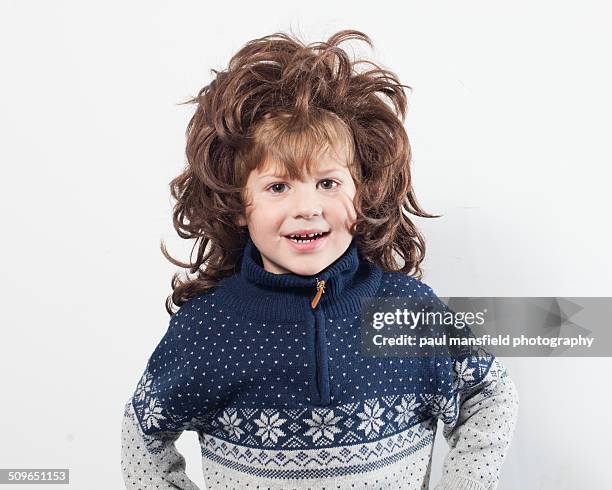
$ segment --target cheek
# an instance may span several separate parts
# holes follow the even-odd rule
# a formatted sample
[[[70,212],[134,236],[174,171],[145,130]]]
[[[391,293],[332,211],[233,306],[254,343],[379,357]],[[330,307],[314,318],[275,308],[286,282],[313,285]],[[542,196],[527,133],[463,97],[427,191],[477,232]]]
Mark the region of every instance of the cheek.
[[[354,204],[353,200],[355,195],[354,191],[346,191],[342,192],[339,192],[335,197],[333,204],[334,214],[340,219],[349,223],[351,223],[356,220],[356,213]]]
[[[283,221],[282,215],[276,207],[255,202],[254,205],[249,208],[249,223],[261,230],[270,230],[279,228]]]

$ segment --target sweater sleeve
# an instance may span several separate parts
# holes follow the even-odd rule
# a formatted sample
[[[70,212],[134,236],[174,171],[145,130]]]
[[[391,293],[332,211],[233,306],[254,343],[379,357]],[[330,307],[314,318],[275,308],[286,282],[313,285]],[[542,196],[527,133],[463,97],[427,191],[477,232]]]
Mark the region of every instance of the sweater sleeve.
[[[125,405],[122,428],[121,461],[122,472],[126,489],[172,489],[199,490],[199,488],[185,473],[186,464],[183,456],[176,450],[175,442],[182,432],[169,432],[146,435],[142,430],[138,422],[131,399]]]
[[[436,490],[491,490],[497,487],[502,466],[512,439],[518,415],[518,394],[515,386],[502,362],[481,348],[461,349],[450,349],[446,347],[439,349],[433,360],[437,383],[437,393],[433,396],[433,414],[444,423],[443,434],[450,448],[444,459],[441,479],[435,487]],[[446,331],[447,336],[474,336],[468,328],[462,328],[459,333],[450,326]],[[442,302],[430,292],[438,303]]]
[[[182,374],[182,360],[171,323],[170,327],[152,354],[133,394],[125,405],[122,424],[121,443],[121,465],[123,477],[126,488],[135,489],[174,489],[199,490],[198,486],[185,474],[186,460],[177,450],[175,443],[184,430],[190,430],[191,426],[180,415],[182,405],[173,403],[176,397],[181,397],[176,380]]]
[[[498,483],[503,462],[512,439],[518,413],[518,398],[517,391],[503,364],[497,359],[493,359],[487,372],[477,384],[465,389],[456,387],[443,397],[444,401],[439,406],[451,410],[440,412],[440,417],[444,424],[443,434],[450,447],[443,464],[443,475],[435,490],[448,490],[461,489],[476,490],[495,489]],[[469,376],[473,368],[467,359],[462,362],[456,361],[453,368],[455,384],[461,384],[461,380]]]

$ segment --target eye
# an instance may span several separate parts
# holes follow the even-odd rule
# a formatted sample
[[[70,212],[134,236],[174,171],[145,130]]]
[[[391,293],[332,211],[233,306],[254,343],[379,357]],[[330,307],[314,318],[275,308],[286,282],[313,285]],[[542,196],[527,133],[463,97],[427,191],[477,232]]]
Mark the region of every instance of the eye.
[[[324,179],[319,182],[324,183],[330,183],[332,184],[331,187],[324,186],[322,187],[326,190],[330,190],[338,186],[340,184],[334,180],[330,179]],[[336,185],[333,185],[334,184]]]
[[[282,186],[286,186],[286,184],[284,183],[274,183],[269,186],[268,186],[267,190],[273,190],[273,192],[274,193],[281,193],[274,191],[273,189],[279,190],[278,189],[279,185],[282,189]]]

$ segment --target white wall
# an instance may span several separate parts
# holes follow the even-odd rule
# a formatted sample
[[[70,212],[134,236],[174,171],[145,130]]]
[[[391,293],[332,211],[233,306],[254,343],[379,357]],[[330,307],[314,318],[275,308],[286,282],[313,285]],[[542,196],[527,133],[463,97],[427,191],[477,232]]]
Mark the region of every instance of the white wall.
[[[612,78],[608,61],[610,7],[601,2],[513,1],[411,2],[246,2],[239,9],[234,2],[148,2],[2,1],[0,5],[1,86],[0,94],[2,251],[0,292],[2,300],[0,467],[71,467],[73,488],[104,489],[121,487],[119,439],[122,408],[169,320],[163,306],[173,268],[161,255],[158,242],[163,238],[175,254],[186,259],[190,246],[173,237],[168,184],[184,164],[184,131],[192,108],[175,106],[210,80],[210,68],[222,68],[233,52],[252,38],[291,28],[313,42],[343,28],[361,29],[373,38],[376,50],[364,53],[396,72],[413,89],[407,126],[414,152],[414,180],[421,203],[430,211],[444,214],[443,219],[418,221],[429,242],[425,279],[440,296],[612,296],[612,236],[609,225],[612,152],[609,146]],[[553,489],[600,488],[608,480],[605,456],[612,433],[607,418],[610,359],[511,359],[505,360],[521,396],[520,420],[499,488]],[[188,460],[188,473],[203,487],[196,435],[188,432],[177,443]],[[440,438],[436,447],[433,482],[439,473],[445,444]]]

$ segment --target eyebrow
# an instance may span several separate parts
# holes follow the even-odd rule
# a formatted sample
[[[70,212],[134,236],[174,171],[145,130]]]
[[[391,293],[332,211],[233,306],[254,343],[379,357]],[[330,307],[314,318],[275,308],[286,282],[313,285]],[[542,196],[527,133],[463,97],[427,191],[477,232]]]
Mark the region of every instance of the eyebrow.
[[[347,168],[338,165],[334,165],[333,167],[326,168],[322,170],[315,170],[315,175],[321,175],[329,173],[335,171],[339,171],[344,170]],[[262,180],[267,177],[282,178],[287,178],[289,177],[288,173],[277,174],[273,173],[269,173],[263,175],[258,178],[258,180]]]
[[[262,180],[269,177],[280,178],[287,178],[288,176],[288,174],[286,173],[282,174],[268,173],[270,174],[265,174],[259,177],[258,180]]]

